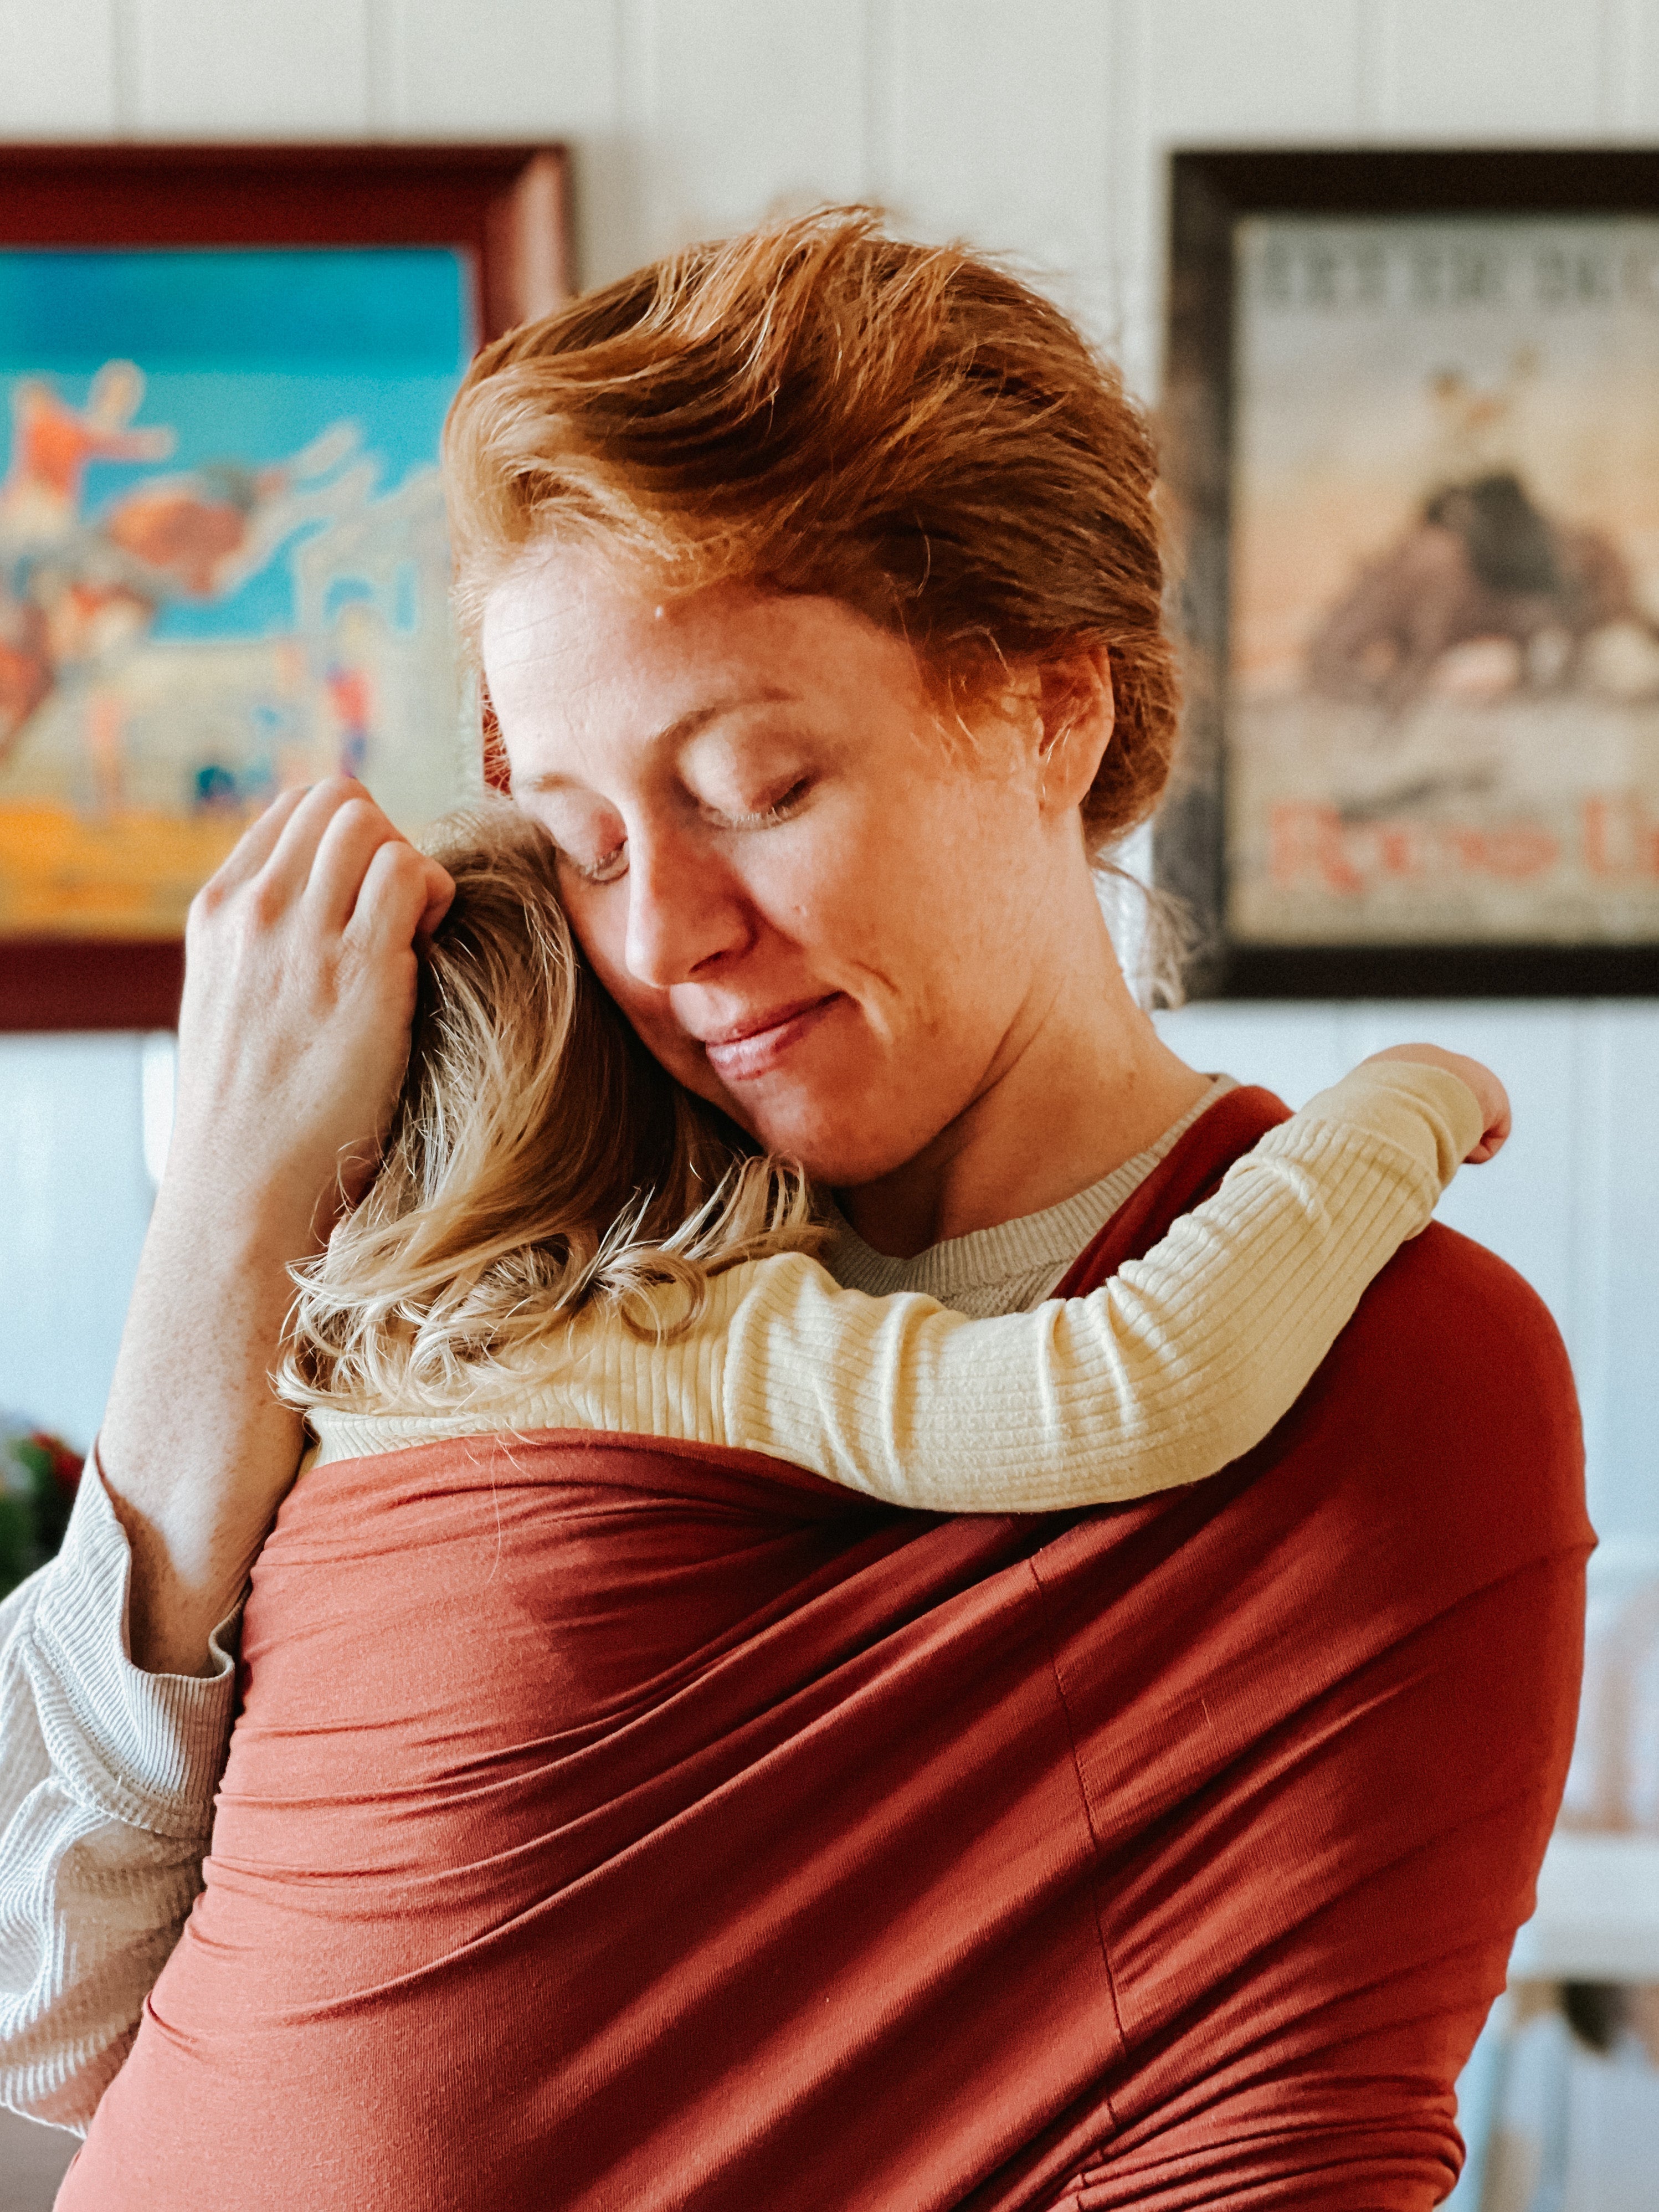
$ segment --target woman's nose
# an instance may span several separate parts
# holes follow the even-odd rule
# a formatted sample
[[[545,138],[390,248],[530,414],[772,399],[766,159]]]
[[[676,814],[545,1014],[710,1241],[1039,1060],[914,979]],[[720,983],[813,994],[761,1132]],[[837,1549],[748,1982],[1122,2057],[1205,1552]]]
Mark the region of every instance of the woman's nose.
[[[754,935],[751,913],[741,887],[718,857],[684,838],[647,833],[630,835],[627,881],[628,917],[625,953],[628,972],[642,983],[664,989],[708,974],[711,965],[746,950]]]

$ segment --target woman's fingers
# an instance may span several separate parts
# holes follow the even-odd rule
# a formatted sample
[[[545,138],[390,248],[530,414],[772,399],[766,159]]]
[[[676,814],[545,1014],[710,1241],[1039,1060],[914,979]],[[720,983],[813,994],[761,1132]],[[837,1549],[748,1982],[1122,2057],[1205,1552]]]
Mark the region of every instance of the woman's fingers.
[[[441,915],[453,892],[448,876],[408,842],[354,780],[337,778],[285,799],[240,849],[234,876],[193,906],[183,1004],[176,1138],[168,1168],[179,1206],[217,1208],[231,1188],[242,1218],[254,1221],[292,1257],[313,1249],[340,1203],[342,1161],[352,1163],[349,1188],[373,1159],[405,1063],[417,981],[416,930]]]
[[[321,952],[327,941],[349,936],[372,958],[409,950],[435,930],[453,897],[454,884],[441,866],[416,850],[355,779],[337,776],[304,791],[284,794],[242,838],[214,882],[207,906],[216,908],[243,890],[254,889],[264,927],[280,926],[284,917],[298,918]]]
[[[359,888],[345,934],[371,962],[411,951],[419,932],[428,927],[426,916],[435,909],[439,920],[453,897],[454,884],[444,872],[406,841],[399,838],[381,842],[370,858]]]
[[[343,933],[349,930],[364,900],[371,873],[386,852],[398,855],[393,872],[400,890],[397,929],[404,945],[418,938],[429,938],[453,899],[454,884],[440,865],[417,851],[361,787],[349,791],[326,820],[313,855],[304,895],[308,909],[325,927]],[[417,890],[414,913],[404,921],[402,910]]]
[[[252,878],[267,863],[291,817],[307,794],[305,787],[283,792],[248,828],[204,888],[222,894]]]
[[[423,945],[427,944],[449,909],[455,895],[455,882],[437,861],[422,855],[426,896],[422,911],[416,926],[416,943]]]
[[[357,906],[371,865],[382,848],[396,844],[413,854],[414,848],[360,786],[343,799],[325,824],[313,858],[303,895],[309,911],[325,927],[341,933],[346,929]]]
[[[387,834],[397,834],[360,783],[349,777],[334,776],[310,787],[284,823],[276,842],[259,873],[262,887],[276,909],[296,903],[307,892],[320,849],[337,817],[351,809],[355,818],[385,823]],[[361,856],[366,867],[368,854]]]

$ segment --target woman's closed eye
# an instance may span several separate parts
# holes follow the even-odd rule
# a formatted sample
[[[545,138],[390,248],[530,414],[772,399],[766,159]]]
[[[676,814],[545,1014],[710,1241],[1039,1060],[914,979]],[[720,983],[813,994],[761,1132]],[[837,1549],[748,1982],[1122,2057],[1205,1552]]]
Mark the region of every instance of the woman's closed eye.
[[[626,874],[628,864],[628,845],[625,837],[597,858],[585,860],[563,846],[558,847],[560,860],[586,883],[596,884],[609,884]]]
[[[781,825],[798,813],[811,791],[813,778],[802,775],[765,803],[744,807],[704,799],[696,804],[696,814],[707,826],[716,830],[758,831]],[[567,831],[565,838],[555,835],[562,864],[585,884],[601,885],[614,883],[628,874],[629,845],[625,835],[609,842],[605,837]]]
[[[706,805],[702,811],[705,818],[715,826],[744,830],[764,829],[778,825],[799,811],[811,787],[811,778],[802,776],[775,798],[761,806],[746,810],[722,809]]]

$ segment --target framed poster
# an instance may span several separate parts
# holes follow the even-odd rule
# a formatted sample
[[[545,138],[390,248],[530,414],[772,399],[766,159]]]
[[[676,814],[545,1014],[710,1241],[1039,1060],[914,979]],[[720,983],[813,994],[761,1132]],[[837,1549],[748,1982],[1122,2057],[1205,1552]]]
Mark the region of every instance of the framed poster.
[[[1659,155],[1560,152],[1195,154],[1174,157],[1166,448],[1183,551],[1189,665],[1187,753],[1156,832],[1158,878],[1196,908],[1202,936],[1188,981],[1197,996],[1638,994],[1659,992]]]
[[[252,819],[280,790],[343,769],[362,775],[400,826],[416,830],[477,782],[480,738],[453,635],[437,439],[450,398],[479,342],[560,303],[567,289],[564,160],[557,149],[524,147],[359,149],[0,149],[0,1029],[160,1027],[175,1018],[188,901]]]

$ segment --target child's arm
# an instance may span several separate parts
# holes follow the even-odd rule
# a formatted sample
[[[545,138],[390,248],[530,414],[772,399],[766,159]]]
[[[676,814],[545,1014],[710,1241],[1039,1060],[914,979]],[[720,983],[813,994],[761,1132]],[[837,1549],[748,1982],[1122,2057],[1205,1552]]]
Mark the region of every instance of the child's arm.
[[[1231,1168],[1216,1194],[1176,1223],[1164,1241],[1086,1298],[1050,1302],[1031,1313],[971,1322],[917,1294],[877,1299],[839,1289],[816,1265],[794,1255],[765,1262],[729,1320],[718,1385],[724,1443],[769,1452],[896,1504],[950,1512],[1051,1510],[1138,1496],[1209,1476],[1258,1443],[1291,1407],[1351,1316],[1368,1284],[1402,1243],[1425,1227],[1445,1185],[1486,1133],[1484,1105],[1459,1078],[1441,1068],[1395,1060],[1368,1063],[1313,1101]]]

